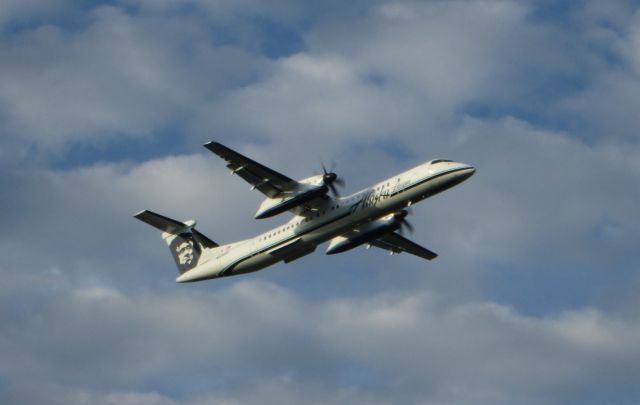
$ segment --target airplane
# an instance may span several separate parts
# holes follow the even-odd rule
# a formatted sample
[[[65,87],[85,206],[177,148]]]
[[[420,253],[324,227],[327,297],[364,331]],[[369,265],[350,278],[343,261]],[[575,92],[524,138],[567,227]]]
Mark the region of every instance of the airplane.
[[[250,184],[252,190],[258,190],[266,196],[255,215],[256,219],[271,217],[288,211],[294,215],[287,223],[252,238],[224,245],[220,245],[196,230],[194,220],[181,222],[148,210],[137,213],[134,217],[162,231],[162,237],[170,249],[180,273],[175,282],[192,282],[254,272],[279,262],[288,263],[314,252],[318,245],[329,241],[326,254],[337,254],[362,245],[384,249],[393,254],[406,252],[427,260],[433,260],[438,255],[402,236],[403,229],[414,230],[406,219],[411,205],[455,186],[472,176],[476,169],[467,164],[441,159],[431,160],[350,195],[341,197],[335,185],[345,184],[336,174],[322,165],[323,174],[296,181],[249,158],[217,142],[208,142],[205,147],[226,161],[229,169]]]

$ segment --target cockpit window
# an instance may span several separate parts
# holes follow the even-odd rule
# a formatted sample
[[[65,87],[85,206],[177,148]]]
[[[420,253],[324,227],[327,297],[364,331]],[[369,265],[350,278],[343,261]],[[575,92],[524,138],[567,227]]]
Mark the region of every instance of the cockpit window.
[[[452,162],[452,160],[441,159],[438,159],[431,161],[430,164],[434,164],[444,162]]]

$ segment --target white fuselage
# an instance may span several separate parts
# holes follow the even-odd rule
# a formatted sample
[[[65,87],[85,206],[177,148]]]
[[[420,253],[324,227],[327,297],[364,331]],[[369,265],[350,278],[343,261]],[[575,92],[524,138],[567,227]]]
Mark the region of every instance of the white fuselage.
[[[320,244],[406,207],[456,185],[468,178],[475,172],[474,168],[466,164],[451,161],[435,160],[420,165],[349,196],[338,198],[326,197],[326,203],[317,208],[313,215],[295,217],[285,224],[253,238],[205,250],[202,254],[200,265],[180,275],[175,281],[179,282],[189,282],[256,271],[280,261],[288,262],[310,253]]]

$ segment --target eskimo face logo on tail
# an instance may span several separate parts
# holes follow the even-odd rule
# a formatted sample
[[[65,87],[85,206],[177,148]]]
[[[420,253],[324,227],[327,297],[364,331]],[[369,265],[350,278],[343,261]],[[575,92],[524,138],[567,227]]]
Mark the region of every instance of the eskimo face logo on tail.
[[[190,265],[193,261],[193,243],[190,241],[184,241],[176,247],[176,253],[178,256],[179,263],[182,265]]]
[[[197,265],[201,250],[200,246],[194,239],[193,235],[190,233],[182,233],[175,238],[171,243],[170,248],[175,260],[181,274]]]

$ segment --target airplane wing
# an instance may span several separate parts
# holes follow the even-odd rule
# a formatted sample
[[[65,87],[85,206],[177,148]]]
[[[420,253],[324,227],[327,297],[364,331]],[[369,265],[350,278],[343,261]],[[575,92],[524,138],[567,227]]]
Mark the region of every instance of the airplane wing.
[[[432,260],[438,256],[437,254],[425,248],[394,232],[388,233],[369,242],[370,245],[387,250],[393,253],[397,253],[406,252],[428,260]]]
[[[227,162],[227,166],[234,173],[238,175],[269,198],[273,198],[294,190],[298,184],[296,181],[261,164],[256,162],[249,158],[217,142],[210,142],[204,145],[204,146]]]

